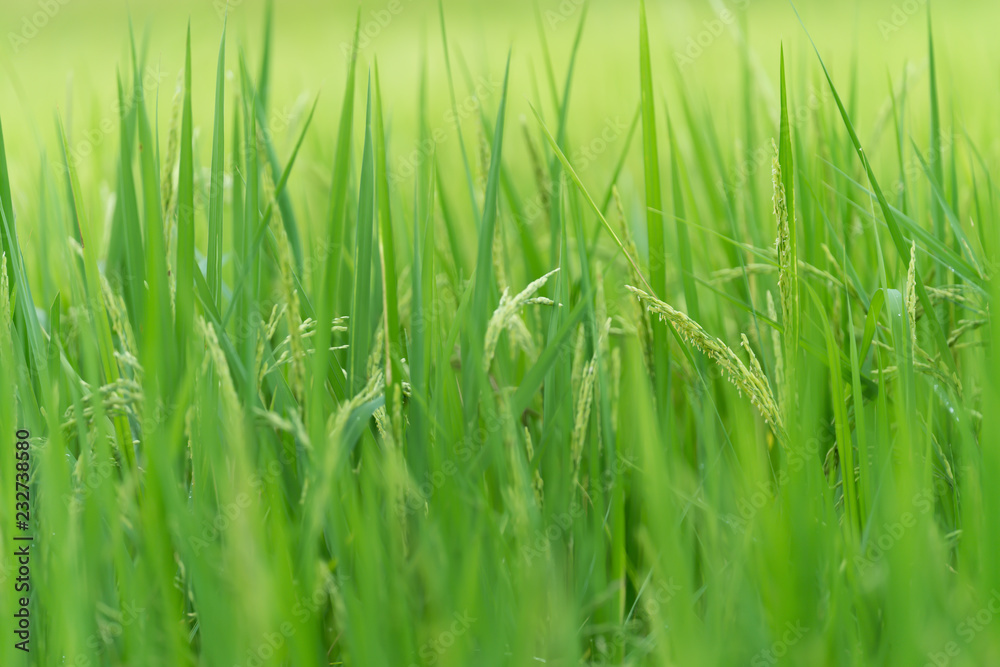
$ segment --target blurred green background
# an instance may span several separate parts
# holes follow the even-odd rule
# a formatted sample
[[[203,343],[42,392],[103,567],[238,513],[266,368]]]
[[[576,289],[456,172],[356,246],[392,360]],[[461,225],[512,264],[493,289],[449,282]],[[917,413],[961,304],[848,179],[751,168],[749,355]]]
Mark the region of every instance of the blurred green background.
[[[148,30],[150,62],[165,73],[161,103],[169,103],[182,62],[184,26],[190,18],[195,62],[214,63],[223,23],[223,0],[4,0],[0,5],[0,29],[2,33],[0,96],[12,136],[46,123],[46,116],[72,102],[77,118],[111,103],[115,67],[126,65],[129,11],[140,34]],[[427,51],[436,90],[444,85],[436,1],[432,0],[367,0],[362,3],[314,0],[281,0],[275,16],[275,89],[279,99],[291,104],[305,91],[326,93],[320,109],[334,116],[346,69],[341,44],[350,40],[355,13],[360,5],[369,38],[363,40],[362,63],[378,57],[386,84],[402,112],[415,97],[420,56]],[[846,66],[855,45],[864,64],[862,78],[881,102],[888,71],[896,75],[906,63],[923,64],[926,58],[925,0],[837,2],[801,0],[796,5],[821,50],[836,69]],[[445,0],[450,37],[460,47],[473,72],[501,71],[507,48],[513,48],[515,111],[526,111],[522,98],[532,90],[528,71],[538,65],[528,59],[537,55],[536,7],[548,34],[556,67],[565,61],[583,0],[512,0],[502,3]],[[807,41],[788,0],[653,0],[648,7],[660,74],[666,74],[666,60],[681,51],[728,7],[735,15],[747,14],[749,41],[763,67],[773,78],[779,39],[794,55],[806,55]],[[579,67],[592,85],[578,87],[577,94],[588,97],[597,115],[628,110],[637,94],[637,1],[593,0]],[[1000,24],[1000,4],[992,0],[952,0],[933,5],[945,95],[952,89],[996,98],[998,74],[987,68],[951,68],[950,50],[960,47],[961,63],[991,62],[1000,50],[995,28]],[[719,106],[721,117],[739,74],[733,66],[738,49],[733,22],[685,71]],[[259,55],[265,0],[230,0],[231,56],[241,47],[253,63]],[[214,70],[207,66],[194,68],[196,90],[202,93],[194,113],[203,119],[210,114]],[[14,47],[11,37],[37,34]]]
[[[194,110],[196,127],[209,128],[213,103],[214,65],[225,12],[222,0],[4,0],[0,5],[0,98],[16,199],[31,189],[41,147],[56,156],[55,115],[67,124],[71,147],[96,146],[80,163],[82,180],[88,185],[113,172],[116,126],[114,71],[120,67],[128,75],[128,18],[131,13],[139,38],[149,46],[148,82],[160,82],[155,104],[162,142],[167,135],[181,67],[186,23],[191,22],[194,58]],[[786,46],[794,104],[807,108],[812,94],[826,95],[818,80],[816,58],[788,0],[655,0],[649,4],[656,83],[669,105],[677,90],[676,63],[697,101],[711,108],[723,142],[730,146],[739,137],[739,48],[745,35],[758,67],[757,85],[771,115],[777,113],[776,82],[779,41]],[[468,102],[470,121],[477,112],[476,93],[492,116],[507,51],[512,49],[511,118],[531,117],[529,100],[547,100],[538,26],[546,32],[556,72],[564,71],[583,0],[512,0],[502,3],[445,0],[444,4],[455,61],[458,105]],[[344,53],[359,6],[351,1],[282,0],[276,8],[272,130],[280,149],[294,140],[297,121],[317,94],[320,103],[293,190],[316,191],[302,180],[328,181],[346,62]],[[869,147],[874,156],[889,113],[889,78],[898,87],[906,70],[914,100],[927,91],[925,0],[830,2],[799,0],[797,8],[838,81],[846,87],[855,51],[859,62],[858,126],[877,144]],[[447,130],[454,145],[436,1],[427,0],[367,0],[360,4],[363,21],[361,72],[369,68],[377,55],[387,101],[392,147],[397,163],[418,148],[415,138],[418,73],[425,56],[430,66],[431,125]],[[616,119],[630,121],[638,103],[637,1],[593,0],[583,39],[569,129],[580,144]],[[993,0],[954,0],[933,6],[942,98],[953,102],[941,111],[949,121],[953,114],[975,134],[985,135],[999,102],[997,71],[968,64],[997,62],[1000,48],[994,29],[1000,24],[1000,4]],[[234,69],[241,49],[253,71],[260,59],[265,0],[231,0],[228,66]],[[202,163],[208,163],[208,141],[197,141]],[[447,159],[456,159],[457,146],[438,147]],[[519,141],[510,150],[524,150]]]

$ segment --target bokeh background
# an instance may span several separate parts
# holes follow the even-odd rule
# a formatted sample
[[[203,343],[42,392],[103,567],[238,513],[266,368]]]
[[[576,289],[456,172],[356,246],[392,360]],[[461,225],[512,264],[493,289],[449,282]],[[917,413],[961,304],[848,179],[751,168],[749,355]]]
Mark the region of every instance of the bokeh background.
[[[181,71],[186,23],[191,22],[194,59],[194,110],[196,127],[210,129],[217,48],[227,14],[229,27],[227,66],[234,71],[241,51],[254,71],[261,53],[266,0],[230,0],[227,12],[224,0],[3,0],[0,4],[0,105],[16,197],[29,212],[40,155],[58,159],[56,117],[66,124],[71,146],[88,154],[79,164],[84,185],[96,186],[113,175],[116,144],[115,71],[130,75],[128,24],[131,15],[140,42],[148,49],[147,82],[157,83],[157,95],[146,95],[159,117],[159,136],[165,142]],[[447,130],[448,137],[437,153],[456,161],[457,146],[447,114],[450,105],[436,0],[366,0],[362,3],[313,0],[280,0],[274,17],[272,130],[278,146],[289,149],[308,105],[319,95],[317,114],[291,187],[305,193],[322,191],[308,180],[327,183],[346,68],[345,52],[359,7],[362,15],[362,73],[378,59],[386,99],[391,148],[398,163],[419,148],[415,136],[419,72],[425,59],[429,70],[431,126]],[[699,107],[710,109],[723,143],[738,142],[742,75],[738,57],[744,39],[753,56],[762,119],[777,118],[778,47],[784,43],[792,85],[793,106],[808,108],[814,95],[826,95],[808,39],[789,0],[650,0],[649,5],[656,82],[668,106],[676,102],[681,80]],[[511,118],[531,117],[530,101],[548,101],[544,65],[539,58],[540,32],[544,32],[557,75],[562,77],[583,4],[582,0],[509,0],[502,3],[444,0],[459,106],[467,102],[471,121],[481,102],[490,116],[494,115],[506,54],[512,53]],[[853,70],[858,71],[857,123],[877,160],[890,106],[890,82],[899,89],[905,76],[911,100],[927,100],[926,0],[868,0],[853,2],[799,0],[795,5],[844,92]],[[986,137],[1000,100],[999,73],[985,64],[1000,60],[1000,4],[994,0],[953,0],[933,4],[941,95],[945,122]],[[637,1],[592,0],[579,59],[569,127],[578,144],[600,135],[608,122],[631,120],[638,102]],[[927,116],[922,102],[911,131],[920,132]],[[207,164],[210,147],[204,139],[197,141],[202,163]],[[611,169],[615,151],[608,151],[599,168]],[[476,142],[474,122],[466,122],[470,142]],[[508,142],[510,151],[524,151],[523,142]],[[101,187],[84,187],[92,197],[100,197]],[[995,146],[982,146],[985,154],[996,155]],[[100,211],[107,201],[90,202]]]

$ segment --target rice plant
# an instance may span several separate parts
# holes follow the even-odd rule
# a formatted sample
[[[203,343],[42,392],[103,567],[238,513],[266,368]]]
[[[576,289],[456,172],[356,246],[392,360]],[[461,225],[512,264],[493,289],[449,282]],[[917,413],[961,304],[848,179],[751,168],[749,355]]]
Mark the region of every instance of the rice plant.
[[[287,99],[289,76],[320,71],[280,52],[282,20],[297,4],[267,3],[261,40],[252,3],[222,3],[219,24],[192,19],[185,34],[134,25],[123,8],[103,34],[125,53],[117,73],[105,72],[113,111],[96,152],[81,151],[79,108],[67,104],[34,136],[0,132],[0,364],[2,665],[246,666],[298,665],[970,665],[1000,664],[1000,362],[991,308],[999,302],[995,118],[985,92],[969,94],[943,73],[974,67],[995,74],[996,61],[975,59],[954,37],[955,7],[896,7],[880,31],[920,31],[925,44],[878,89],[861,70],[859,51],[790,5],[715,7],[705,40],[679,41],[664,22],[681,9],[639,1],[508,8],[523,33],[502,52],[468,45],[479,38],[466,5],[359,9],[352,24],[328,26],[345,47],[321,69],[338,69],[336,98],[310,90]],[[719,102],[723,85],[690,74],[712,72],[716,38],[739,47],[719,81],[735,76],[736,106]],[[405,46],[413,67],[402,75],[377,55],[418,23],[424,41]],[[757,11],[796,29],[762,45],[746,33]],[[183,64],[178,75],[149,81],[149,64],[166,57]],[[630,66],[619,82],[594,66],[593,54]],[[253,36],[233,29],[229,16],[255,21]],[[19,114],[14,101],[0,98],[0,121]],[[627,23],[622,40],[594,26]],[[599,97],[616,112],[603,119],[593,106]],[[208,31],[214,58],[203,62]]]

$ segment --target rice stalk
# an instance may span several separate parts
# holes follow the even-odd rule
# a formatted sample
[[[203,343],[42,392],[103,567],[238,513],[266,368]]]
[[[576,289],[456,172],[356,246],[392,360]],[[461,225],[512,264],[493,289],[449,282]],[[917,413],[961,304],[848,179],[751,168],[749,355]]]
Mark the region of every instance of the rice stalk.
[[[180,150],[180,139],[182,114],[184,98],[183,71],[179,76],[171,117],[171,122],[163,172],[161,176],[161,199],[163,208],[165,241],[168,261],[172,254],[173,231],[176,220],[177,201],[174,183],[175,179],[178,175]]]
[[[368,358],[366,367],[368,376],[372,377],[383,367],[386,360],[385,355],[385,341],[384,318],[379,318],[379,322],[374,333],[374,343]]]
[[[221,413],[224,419],[225,433],[231,438],[231,442],[241,444],[246,442],[245,423],[243,412],[238,393],[231,375],[228,363],[220,346],[214,328],[206,322],[204,318],[198,317],[198,328],[205,340],[206,352],[203,371],[206,377],[211,377],[218,383],[219,395],[221,403]],[[210,367],[214,369],[214,375],[210,375],[207,371]]]
[[[596,383],[597,369],[600,348],[610,328],[611,319],[607,319],[602,329],[599,339],[595,344],[595,350],[592,356],[580,372],[578,396],[574,414],[574,427],[571,440],[571,455],[574,477],[574,485],[578,483],[579,477],[579,470],[593,403],[597,387]]]
[[[501,292],[506,290],[509,285],[505,267],[505,259],[503,236],[503,225],[497,225],[493,237],[492,252],[493,268],[496,281],[497,287]]]
[[[610,360],[610,379],[611,383],[610,388],[610,413],[611,423],[617,425],[619,422],[618,418],[621,389],[621,348],[617,346],[611,349]]]
[[[257,374],[257,387],[260,391],[263,387],[263,379],[270,369],[264,361],[264,355],[267,344],[274,336],[283,314],[288,306],[284,304],[275,304],[267,321],[262,328],[257,327],[257,336],[255,358],[255,368],[258,369]]]
[[[138,351],[132,328],[127,316],[126,306],[122,297],[113,291],[105,276],[101,273],[101,287],[112,330],[118,337],[122,355],[134,359]]]
[[[576,329],[576,334],[573,351],[573,356],[571,364],[571,384],[579,386],[582,380],[586,354],[586,334],[584,325],[578,325]]]
[[[285,308],[286,323],[289,331],[289,345],[291,354],[289,376],[289,386],[294,396],[301,401],[305,395],[305,370],[304,363],[305,353],[302,341],[300,327],[302,323],[299,298],[294,279],[294,261],[290,242],[281,216],[280,207],[277,202],[271,169],[264,169],[264,193],[265,201],[270,201],[273,214],[272,226],[276,240],[281,291]]]
[[[783,344],[780,332],[776,329],[771,329],[771,339],[775,361],[774,371],[775,375],[775,380],[778,387],[784,386],[784,375]],[[766,298],[767,314],[770,319],[777,322],[778,318],[772,292],[769,289],[766,294]]]
[[[550,205],[550,193],[549,180],[535,144],[531,136],[528,126],[526,118],[522,116],[521,123],[524,139],[528,150],[529,160],[532,167],[532,171],[537,189],[539,194],[538,208],[542,211],[548,212]]]

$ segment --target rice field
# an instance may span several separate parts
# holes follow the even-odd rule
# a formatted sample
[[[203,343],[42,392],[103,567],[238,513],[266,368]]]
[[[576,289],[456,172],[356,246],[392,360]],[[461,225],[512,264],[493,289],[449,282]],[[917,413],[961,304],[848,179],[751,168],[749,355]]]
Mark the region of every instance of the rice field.
[[[0,96],[0,572],[3,666],[193,666],[744,665],[979,667],[1000,662],[1000,326],[992,320],[1000,244],[996,26],[1000,8],[986,1],[870,3],[853,7],[770,0],[612,2],[608,0],[338,3],[249,0],[198,2],[14,0],[0,12],[6,38]]]

